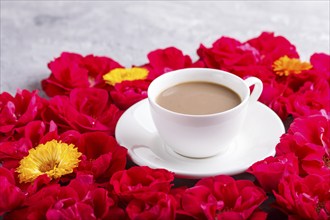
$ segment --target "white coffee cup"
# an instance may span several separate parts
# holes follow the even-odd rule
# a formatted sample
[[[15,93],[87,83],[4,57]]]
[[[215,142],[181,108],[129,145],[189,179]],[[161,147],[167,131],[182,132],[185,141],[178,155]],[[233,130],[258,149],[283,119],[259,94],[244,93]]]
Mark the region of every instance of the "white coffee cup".
[[[262,83],[257,77],[250,77],[244,80],[233,74],[220,70],[204,68],[187,68],[166,73],[155,79],[150,85],[148,89],[148,98],[153,121],[158,131],[159,135],[168,146],[177,153],[183,156],[195,158],[203,158],[213,156],[220,153],[224,153],[233,143],[236,137],[239,133],[244,122],[249,104],[257,101],[261,94],[263,87]],[[235,107],[229,110],[213,114],[199,115],[192,115],[179,113],[168,110],[160,106],[156,101],[159,94],[163,91],[178,84],[195,81],[201,81],[219,84],[231,89],[239,95],[241,99],[241,103]],[[250,86],[255,86],[250,95]]]

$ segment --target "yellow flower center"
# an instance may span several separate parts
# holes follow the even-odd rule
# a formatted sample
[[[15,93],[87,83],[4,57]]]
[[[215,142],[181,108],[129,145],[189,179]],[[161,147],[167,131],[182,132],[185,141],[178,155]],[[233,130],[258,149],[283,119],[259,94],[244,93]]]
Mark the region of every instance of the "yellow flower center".
[[[136,67],[132,67],[134,68],[117,68],[112,70],[108,73],[104,75],[103,74],[103,78],[107,84],[114,85],[123,81],[130,81],[137,80],[146,79],[146,78],[148,74],[148,70],[144,68]]]
[[[77,167],[80,160],[78,159],[82,154],[75,148],[73,144],[67,144],[53,140],[46,143],[38,145],[37,147],[29,150],[29,154],[20,161],[20,165],[16,171],[19,175],[18,175],[20,182],[30,182],[34,181],[37,177],[41,175],[46,174],[52,179],[56,179],[66,174],[72,173],[73,169]]]
[[[285,55],[274,62],[272,66],[274,71],[277,75],[284,76],[282,75],[287,76],[291,74],[298,74],[305,70],[308,70],[312,68],[313,66],[308,62],[302,62],[298,59],[294,58],[289,58],[289,57]]]

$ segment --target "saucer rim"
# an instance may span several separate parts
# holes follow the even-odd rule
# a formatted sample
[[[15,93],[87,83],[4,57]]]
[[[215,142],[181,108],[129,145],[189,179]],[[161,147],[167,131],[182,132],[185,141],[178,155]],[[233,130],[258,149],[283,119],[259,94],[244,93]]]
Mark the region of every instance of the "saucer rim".
[[[148,166],[155,169],[165,169],[169,171],[174,173],[176,177],[190,179],[198,179],[212,176],[221,175],[235,175],[246,172],[247,167],[242,167],[226,172],[220,172],[214,171],[208,172],[204,170],[203,172],[198,172],[191,170],[192,171],[187,171],[176,169],[171,169],[154,164],[153,161],[148,161],[142,158],[132,151],[133,146],[125,146],[121,140],[117,140],[120,145],[124,147],[128,150],[128,155],[135,164],[139,166]],[[118,135],[119,131],[118,126],[125,118],[129,114],[136,109],[141,105],[149,105],[147,98],[136,103],[126,110],[123,114],[118,121],[115,131],[116,138]],[[252,104],[256,105],[264,111],[269,111],[267,112],[271,114],[277,119],[279,127],[278,129],[281,129],[281,133],[284,134],[285,132],[285,127],[283,123],[279,117],[274,111],[264,104],[258,101]],[[175,154],[185,159],[188,159],[193,161],[206,160],[219,156],[220,155],[216,155],[211,157],[205,158],[188,158],[178,154],[168,147],[164,147],[164,150],[171,150]],[[261,157],[265,158],[275,155],[275,150],[276,144],[273,148],[272,147],[266,155],[266,153]],[[174,156],[167,152],[171,157],[175,157]],[[257,160],[259,161],[263,159]],[[254,163],[258,161],[254,161]]]

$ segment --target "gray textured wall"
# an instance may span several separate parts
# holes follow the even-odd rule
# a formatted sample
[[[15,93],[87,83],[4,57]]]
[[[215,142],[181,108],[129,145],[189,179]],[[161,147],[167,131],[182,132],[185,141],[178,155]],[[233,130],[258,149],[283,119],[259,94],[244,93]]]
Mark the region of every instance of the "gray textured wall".
[[[71,51],[85,54],[106,55],[127,66],[134,64],[138,65],[146,62],[146,56],[149,51],[174,45],[196,59],[196,49],[200,43],[210,46],[212,42],[224,35],[236,38],[242,41],[258,36],[263,31],[273,31],[279,35],[283,35],[296,45],[301,57],[306,60],[313,52],[324,52],[329,53],[329,1],[199,1],[159,1],[155,2],[135,1],[1,1],[1,88],[0,92],[7,91],[14,94],[17,88],[40,89],[40,80],[49,76],[47,63],[63,51]]]

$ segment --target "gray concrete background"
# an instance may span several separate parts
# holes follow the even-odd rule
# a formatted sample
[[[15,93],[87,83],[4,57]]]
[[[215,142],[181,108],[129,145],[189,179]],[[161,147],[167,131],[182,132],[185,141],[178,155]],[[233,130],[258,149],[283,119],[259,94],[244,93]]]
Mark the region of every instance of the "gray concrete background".
[[[257,36],[263,31],[273,31],[277,35],[282,35],[289,39],[295,45],[303,60],[308,60],[311,54],[315,52],[324,52],[329,54],[329,20],[330,11],[329,0],[321,1],[26,1],[7,1],[1,0],[1,50],[0,69],[1,77],[0,92],[6,91],[15,94],[17,88],[40,89],[40,80],[47,77],[50,73],[46,64],[63,51],[77,52],[84,55],[91,54],[109,56],[125,66],[145,64],[147,53],[158,48],[173,46],[177,47],[196,60],[196,50],[201,42],[209,47],[214,41],[222,36],[229,36],[244,41]]]

